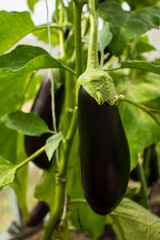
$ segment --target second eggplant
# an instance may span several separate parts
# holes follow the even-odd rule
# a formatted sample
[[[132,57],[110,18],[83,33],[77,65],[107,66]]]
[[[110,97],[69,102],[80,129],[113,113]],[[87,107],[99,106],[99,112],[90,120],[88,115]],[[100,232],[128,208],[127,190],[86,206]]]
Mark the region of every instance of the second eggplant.
[[[35,113],[44,120],[47,125],[49,129],[53,130],[52,117],[51,96],[51,83],[48,75],[45,75],[45,76],[42,81],[39,91],[32,106],[31,111]],[[44,134],[39,137],[31,136],[25,136],[25,147],[27,155],[29,156],[31,155],[45,144],[47,139],[52,135],[48,133]],[[56,91],[55,96],[55,111],[57,123],[58,124],[60,113],[62,107],[64,96],[64,86],[62,86]],[[49,161],[47,156],[45,152],[44,152],[37,157],[32,161],[37,165],[37,166],[43,169],[48,169],[51,165],[52,161]]]

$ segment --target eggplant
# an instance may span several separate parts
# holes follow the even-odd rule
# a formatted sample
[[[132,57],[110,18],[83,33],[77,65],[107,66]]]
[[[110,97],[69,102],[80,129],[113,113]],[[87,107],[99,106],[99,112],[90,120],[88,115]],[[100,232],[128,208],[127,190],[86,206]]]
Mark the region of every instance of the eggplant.
[[[49,129],[53,130],[52,116],[51,99],[51,83],[49,78],[46,74],[42,81],[39,91],[34,101],[31,111],[35,113],[44,120],[47,125]],[[46,141],[51,135],[50,133],[46,133],[38,137],[32,136],[25,136],[25,146],[26,152],[28,156],[32,155],[32,154],[44,145],[45,145]],[[56,91],[55,96],[55,112],[56,116],[57,124],[58,125],[60,114],[63,102],[64,96],[64,86],[62,86]],[[34,164],[43,169],[47,169],[51,166],[52,162],[53,161],[49,161],[47,156],[45,152],[41,154],[33,160]]]
[[[43,219],[49,211],[49,207],[48,207],[47,203],[46,203],[42,201],[38,201],[37,205],[33,208],[30,214],[29,220],[28,221],[24,221],[24,225],[29,227],[33,227],[36,226],[41,223]]]
[[[128,183],[130,172],[130,157],[129,148],[125,132],[121,120],[118,108],[117,106],[111,106],[105,101],[103,105],[99,105],[94,98],[90,96],[83,86],[81,86],[78,93],[78,118],[79,140],[79,159],[80,175],[83,193],[93,211],[101,215],[106,215],[116,208],[125,194]]]

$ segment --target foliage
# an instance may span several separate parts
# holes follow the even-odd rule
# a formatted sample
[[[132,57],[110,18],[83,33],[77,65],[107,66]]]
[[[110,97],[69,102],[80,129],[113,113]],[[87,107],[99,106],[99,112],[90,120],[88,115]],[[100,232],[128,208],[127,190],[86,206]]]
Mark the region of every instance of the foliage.
[[[100,216],[94,213],[86,203],[81,188],[78,166],[78,145],[77,122],[76,82],[78,54],[82,51],[82,68],[84,72],[86,67],[90,27],[89,19],[87,15],[88,11],[83,9],[80,24],[82,31],[82,41],[76,37],[75,25],[73,14],[76,8],[81,8],[85,1],[76,0],[65,3],[59,0],[55,0],[55,9],[50,26],[51,33],[50,44],[54,47],[59,45],[61,54],[57,59],[41,47],[22,45],[15,46],[26,34],[33,33],[41,41],[48,42],[48,34],[47,23],[42,26],[35,26],[29,12],[12,12],[0,11],[0,93],[1,97],[0,106],[0,188],[10,184],[17,196],[19,206],[23,216],[27,219],[29,215],[27,205],[27,189],[28,167],[27,163],[46,150],[48,160],[52,160],[52,165],[50,169],[45,169],[35,190],[35,197],[49,205],[51,215],[45,227],[45,231],[50,233],[53,222],[57,234],[65,240],[69,240],[69,231],[72,227],[86,233],[96,239],[103,233],[105,225],[108,221],[117,235],[118,240],[147,239],[160,240],[159,230],[160,220],[149,211],[139,204],[128,198],[124,198],[119,206],[107,216]],[[131,170],[137,166],[138,159],[143,155],[144,149],[153,144],[157,144],[158,163],[160,167],[160,149],[159,145],[160,139],[160,92],[160,59],[155,59],[150,63],[145,54],[156,50],[149,41],[147,32],[152,29],[159,29],[160,7],[157,0],[151,1],[147,0],[143,1],[109,1],[97,2],[96,11],[97,16],[103,20],[103,27],[98,33],[98,46],[100,67],[107,71],[108,78],[112,78],[117,91],[117,97],[120,101],[119,110],[129,144],[131,160]],[[41,79],[41,75],[37,76],[41,70],[49,69],[51,82],[52,110],[56,112],[57,120],[54,131],[48,128],[47,124],[34,113],[27,113],[23,111],[24,107],[30,100],[34,101]],[[43,147],[27,159],[24,147],[24,135],[39,136],[47,132],[52,134]],[[56,108],[56,100],[54,101],[54,94],[64,84],[65,91],[61,110]],[[32,13],[38,0],[27,0],[28,5]],[[124,2],[128,4],[130,11],[125,11],[122,7]],[[91,95],[95,95],[95,87],[91,84]],[[62,214],[66,217],[61,223],[64,229],[59,224]],[[55,210],[56,208],[58,220],[54,222]],[[141,193],[144,187],[141,181]],[[140,198],[146,198],[142,193]],[[61,197],[57,201],[57,195]]]

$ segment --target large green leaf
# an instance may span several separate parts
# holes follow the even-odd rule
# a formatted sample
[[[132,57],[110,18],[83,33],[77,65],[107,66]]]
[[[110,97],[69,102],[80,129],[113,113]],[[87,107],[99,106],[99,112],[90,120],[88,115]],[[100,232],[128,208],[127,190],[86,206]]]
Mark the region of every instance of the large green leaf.
[[[16,164],[22,161],[26,157],[24,153],[24,146],[22,136],[18,138],[18,142],[17,139],[17,134],[16,132],[12,130],[7,128],[4,124],[5,123],[0,122],[0,154],[3,158],[8,159],[11,163],[12,164]],[[27,171],[28,167],[26,166],[22,168],[15,174],[14,182],[12,184],[11,182],[11,187],[15,190],[18,201],[19,206],[20,206],[23,216],[27,217],[28,215],[27,205],[26,201],[27,187]]]
[[[138,204],[128,199],[124,199],[118,207],[110,215],[113,220],[113,227],[117,234],[119,240],[133,240],[137,239],[154,240],[159,240],[160,238],[160,219]]]
[[[16,42],[22,38],[27,34],[31,32],[35,27],[31,19],[30,14],[29,12],[12,12],[0,11],[0,55],[2,54],[11,48]]]
[[[28,45],[19,45],[12,51],[4,55],[0,56],[0,74],[4,72],[9,72],[9,70],[13,72],[16,72],[21,70],[22,73],[27,72],[33,71],[44,68],[61,68],[68,69],[63,64],[54,58],[50,56],[48,52],[41,48]]]
[[[8,128],[13,129],[25,135],[35,136],[39,136],[43,134],[43,133],[50,132],[47,125],[46,124],[40,117],[33,112],[27,113],[21,111],[17,111],[12,113],[4,115],[1,119],[5,123]]]
[[[24,146],[22,136],[18,138],[18,142],[17,139],[17,134],[16,132],[12,130],[7,128],[4,124],[5,123],[0,122],[0,155],[4,158],[9,160],[12,164],[16,164],[22,161],[26,157],[24,153]],[[26,166],[25,166],[16,173],[14,181],[11,185],[11,187],[15,190],[18,200],[19,205],[21,209],[23,215],[26,216],[28,215],[26,200],[26,195],[27,175],[27,171],[28,167]]]
[[[28,73],[17,72],[17,73],[12,72],[9,70],[1,70],[0,73],[0,94],[1,98],[0,105],[0,117],[6,113],[14,111],[18,109],[20,109],[23,97],[28,81],[29,81],[32,74],[33,73],[28,72]]]
[[[111,50],[114,55],[118,56],[122,54],[124,49],[128,44],[131,41],[142,34],[153,28],[159,28],[159,24],[160,10],[158,6],[147,7],[142,9],[143,10],[137,10],[130,13],[123,10],[122,9],[118,2],[114,1],[106,1],[99,5],[97,12],[98,16],[102,18],[104,21],[109,22],[111,31],[113,34],[113,38],[110,47]]]
[[[131,7],[131,9],[140,9],[146,6],[151,6],[156,4],[159,0],[145,0],[141,1],[137,0],[126,0],[127,2]]]
[[[133,105],[139,107],[141,109],[149,115],[160,125],[160,97],[154,98],[156,99],[151,99],[151,100],[139,103],[135,102],[130,99],[124,97],[124,101],[125,101],[132,104]]]
[[[133,169],[137,162],[137,154],[146,147],[156,142],[160,141],[160,128],[158,124],[146,113],[139,108],[128,103],[122,102],[119,107],[121,117],[129,143],[131,156],[131,169]],[[141,102],[148,101],[157,97],[159,97],[159,93],[160,85],[159,76],[154,74],[144,74],[141,76],[134,78],[130,76],[113,73],[112,76],[117,86],[117,90],[119,94],[123,94],[127,97],[132,99],[136,102]]]
[[[20,45],[11,52],[0,57],[0,93],[1,97],[0,106],[0,116],[4,115],[5,113],[14,111],[20,108],[23,100],[23,96],[28,83],[31,77],[36,70],[44,68],[61,68],[66,69],[68,68],[54,58],[51,57],[44,49],[37,47],[30,46]]]
[[[15,163],[16,155],[17,138],[17,134],[16,132],[12,130],[7,128],[3,122],[0,122],[0,156],[1,156],[6,159],[7,159],[13,163]]]

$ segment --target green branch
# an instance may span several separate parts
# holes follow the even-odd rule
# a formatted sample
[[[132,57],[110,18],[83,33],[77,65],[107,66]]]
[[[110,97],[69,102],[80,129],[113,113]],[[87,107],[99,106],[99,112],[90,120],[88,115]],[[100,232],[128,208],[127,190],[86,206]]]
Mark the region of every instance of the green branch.
[[[89,9],[90,25],[90,29],[89,44],[88,55],[87,68],[90,69],[94,69],[99,68],[98,55],[98,30],[96,14],[95,9],[95,0],[89,0]]]
[[[60,52],[60,57],[61,59],[65,58],[65,46],[64,35],[63,31],[60,30],[59,33]],[[63,25],[63,13],[64,9],[63,2],[64,1],[60,0],[61,8],[59,10],[59,23],[62,28]]]
[[[22,162],[17,165],[16,169],[18,169],[22,167],[30,161],[34,159],[38,156],[45,151],[45,146],[42,147],[34,153],[29,157]]]
[[[50,216],[49,220],[46,224],[44,233],[42,237],[42,240],[50,240],[53,233],[59,223],[60,223],[63,211],[65,199],[65,194],[66,180],[67,170],[69,158],[70,151],[74,137],[77,127],[77,118],[78,113],[75,111],[73,114],[70,126],[66,136],[66,140],[62,142],[61,146],[60,147],[60,161],[57,175],[56,176],[56,180],[55,199],[53,211]],[[75,38],[76,58],[77,72],[77,76],[79,76],[82,72],[82,63],[81,36],[81,21],[82,5],[80,6],[74,5],[74,20]]]
[[[30,32],[33,32],[39,30],[45,29],[49,27],[48,26],[47,24],[43,24],[38,26],[37,26]],[[54,28],[57,29],[61,31],[63,31],[63,28],[65,28],[59,25],[54,23],[49,23],[50,27],[50,28]]]
[[[72,199],[66,203],[68,204],[66,205],[75,204],[88,204],[86,200],[84,199]]]
[[[76,67],[77,77],[79,77],[82,73],[82,49],[81,32],[81,19],[82,9],[83,5],[82,4],[78,5],[79,4],[74,4],[74,32],[75,44],[76,60]]]

